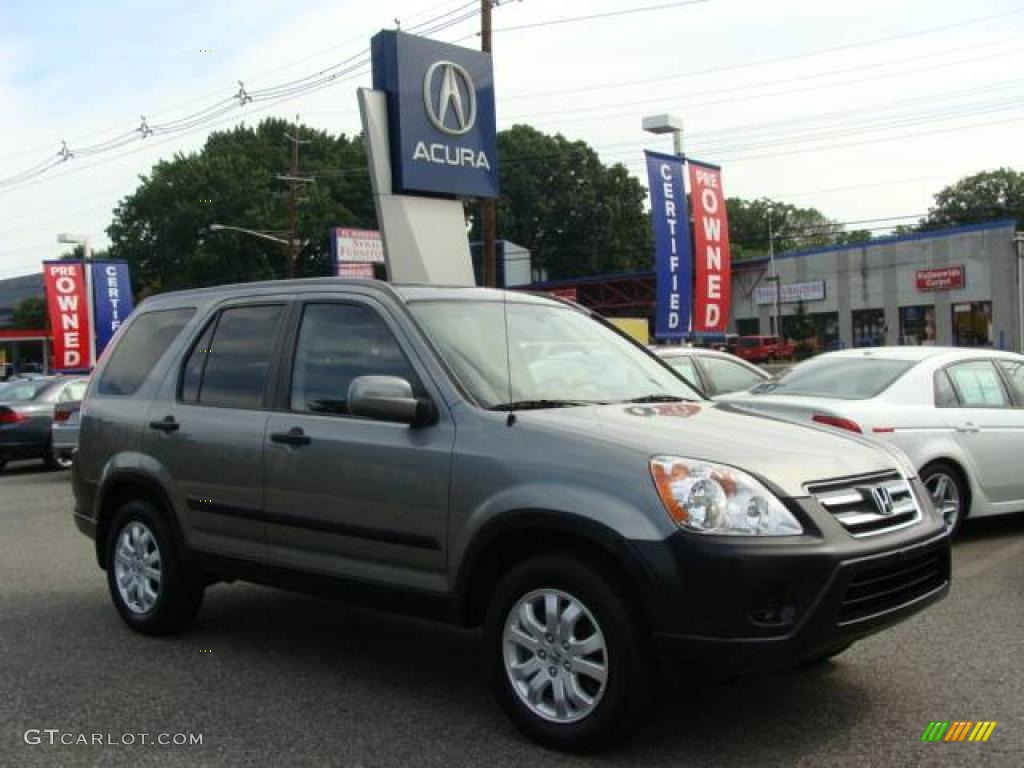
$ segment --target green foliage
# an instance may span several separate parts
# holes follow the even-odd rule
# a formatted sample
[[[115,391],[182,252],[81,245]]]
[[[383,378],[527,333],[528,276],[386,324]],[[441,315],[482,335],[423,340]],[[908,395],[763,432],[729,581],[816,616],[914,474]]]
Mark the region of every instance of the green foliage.
[[[498,204],[497,232],[499,238],[507,239],[531,249],[534,265],[545,267],[551,279],[563,277],[650,268],[652,264],[650,222],[642,206],[647,192],[622,164],[605,166],[591,147],[582,141],[570,141],[560,134],[551,136],[526,125],[517,125],[498,134],[501,169],[501,197]],[[481,233],[475,207],[470,210],[474,220],[471,237],[478,240]]]
[[[928,217],[920,222],[920,229],[925,230],[957,225],[976,223],[1005,218],[1015,218],[1019,225],[1024,223],[1024,173],[1007,168],[991,171],[984,171],[964,178],[955,183],[940,190],[934,197],[935,204],[929,211]]]
[[[228,131],[211,133],[200,153],[176,154],[171,160],[158,163],[135,191],[120,202],[107,232],[111,240],[110,257],[130,262],[134,283],[142,295],[186,287],[284,277],[287,248],[283,245],[233,231],[209,231],[209,224],[217,223],[286,235],[288,184],[274,177],[287,172],[291,162],[291,145],[284,133],[295,135],[296,126],[281,119],[266,119],[254,128],[241,126]],[[301,147],[300,175],[314,177],[315,183],[302,185],[297,227],[298,239],[305,242],[298,255],[298,275],[329,275],[328,229],[335,226],[377,227],[364,154],[360,138],[334,137],[304,126],[299,129],[303,138],[312,142]]]
[[[13,310],[11,327],[20,330],[36,330],[45,328],[47,323],[46,314],[46,303],[44,298],[37,296],[31,296],[22,300]]]
[[[804,342],[816,335],[816,330],[814,324],[807,315],[804,303],[802,300],[797,303],[796,309],[793,315],[783,318],[783,325],[785,336],[797,342]]]
[[[732,255],[733,260],[760,257],[769,253],[769,230],[774,232],[776,253],[799,249],[810,248],[834,244],[844,234],[839,225],[815,208],[803,208],[767,198],[748,200],[740,198],[727,198],[726,202]]]

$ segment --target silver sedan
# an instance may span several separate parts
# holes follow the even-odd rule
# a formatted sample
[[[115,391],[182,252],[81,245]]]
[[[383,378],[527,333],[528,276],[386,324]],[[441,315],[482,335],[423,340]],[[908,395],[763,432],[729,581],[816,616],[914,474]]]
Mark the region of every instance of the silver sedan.
[[[724,398],[743,407],[800,421],[859,433],[894,444],[908,455],[952,530],[957,530],[966,516],[978,517],[1024,510],[1024,474],[1021,470],[1021,458],[1024,454],[1024,355],[987,349],[924,347],[881,347],[826,353],[796,366],[781,377]]]
[[[710,397],[715,398],[721,395],[748,389],[770,378],[769,374],[760,368],[733,355],[705,348],[695,347],[676,347],[664,346],[651,349],[687,380],[696,386]]]

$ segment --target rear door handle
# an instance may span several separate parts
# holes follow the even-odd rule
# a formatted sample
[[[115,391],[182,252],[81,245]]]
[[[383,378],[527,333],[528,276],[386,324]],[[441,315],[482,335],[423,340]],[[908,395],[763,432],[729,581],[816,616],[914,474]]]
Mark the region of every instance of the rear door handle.
[[[311,437],[307,436],[300,427],[295,427],[286,432],[271,433],[270,438],[272,442],[294,446],[301,446],[310,444],[312,440]]]
[[[173,416],[169,415],[164,418],[165,419],[149,422],[149,428],[160,431],[166,433],[172,433],[180,429],[180,424],[176,422]]]
[[[980,428],[972,423],[966,423],[956,427],[957,431],[963,433],[978,433],[980,430]]]

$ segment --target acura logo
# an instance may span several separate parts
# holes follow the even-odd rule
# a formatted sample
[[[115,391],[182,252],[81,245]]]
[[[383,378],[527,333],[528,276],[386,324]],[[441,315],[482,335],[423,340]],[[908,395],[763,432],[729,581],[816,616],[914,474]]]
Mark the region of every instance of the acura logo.
[[[884,516],[891,516],[894,511],[894,504],[891,494],[888,489],[883,486],[876,486],[871,489],[871,494],[875,504],[880,514]]]
[[[448,61],[437,61],[426,70],[423,89],[426,112],[430,121],[439,131],[454,136],[464,135],[472,129],[475,123],[477,106],[475,86],[469,72],[461,65]]]

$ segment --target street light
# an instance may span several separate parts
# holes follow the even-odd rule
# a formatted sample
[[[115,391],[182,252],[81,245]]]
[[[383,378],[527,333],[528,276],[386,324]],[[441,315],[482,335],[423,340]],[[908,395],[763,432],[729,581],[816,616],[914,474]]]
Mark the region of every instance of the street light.
[[[676,156],[683,156],[683,124],[682,119],[676,116],[667,114],[660,114],[642,118],[642,129],[647,132],[658,135],[671,133],[673,137],[673,151]]]
[[[91,258],[91,242],[89,236],[85,235],[66,233],[61,233],[57,235],[57,243],[64,244],[82,245],[83,251],[83,264]]]

